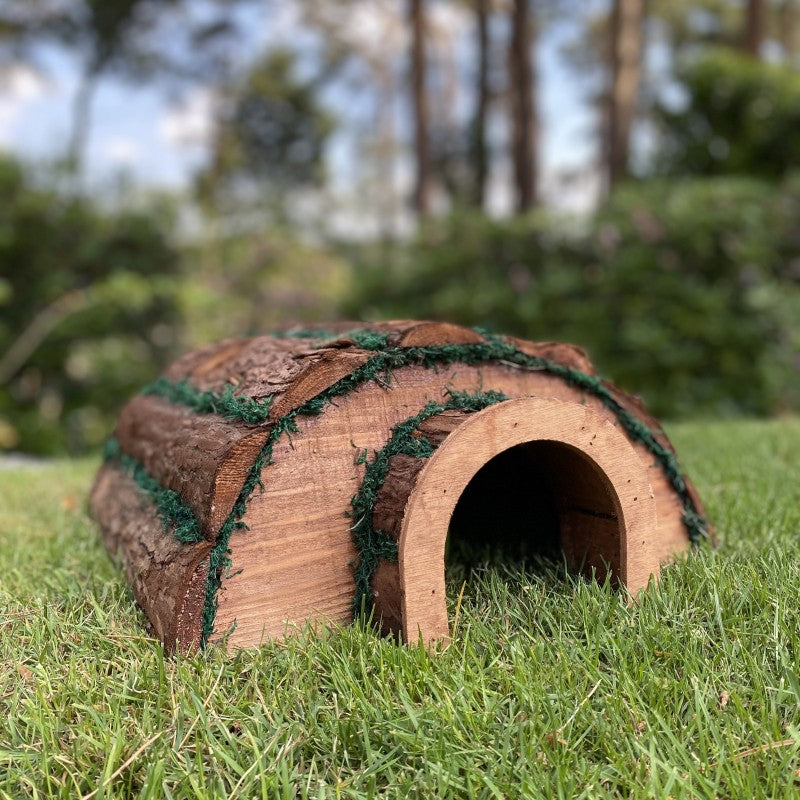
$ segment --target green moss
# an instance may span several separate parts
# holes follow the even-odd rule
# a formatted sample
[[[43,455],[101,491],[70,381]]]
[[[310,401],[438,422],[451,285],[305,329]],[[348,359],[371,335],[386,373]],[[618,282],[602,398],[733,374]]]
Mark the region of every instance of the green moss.
[[[163,487],[153,478],[137,460],[123,452],[117,439],[112,437],[104,445],[104,457],[106,461],[112,461],[116,463],[133,478],[137,485],[155,505],[162,520],[162,525],[165,532],[172,526],[173,534],[178,541],[185,543],[196,543],[203,539],[199,523],[195,514],[183,501],[177,492]]]
[[[141,394],[161,397],[173,403],[186,406],[200,413],[212,413],[217,414],[229,420],[240,420],[253,425],[265,422],[268,418],[272,401],[271,395],[260,401],[247,396],[235,395],[233,385],[226,385],[222,393],[199,390],[186,381],[174,382],[162,377],[143,389]]]
[[[347,338],[376,353],[367,362],[314,397],[275,421],[267,441],[251,467],[231,512],[221,527],[211,554],[203,617],[203,644],[212,633],[217,604],[216,597],[223,571],[229,564],[229,542],[234,530],[246,527],[242,521],[251,495],[257,487],[263,489],[260,473],[271,461],[274,445],[284,435],[298,432],[296,417],[322,413],[328,404],[374,379],[388,386],[393,370],[412,365],[434,369],[444,364],[461,363],[471,365],[494,362],[504,363],[527,370],[545,372],[596,398],[612,411],[622,427],[633,440],[641,442],[654,456],[681,501],[684,521],[691,541],[696,544],[707,537],[708,524],[695,507],[674,454],[658,442],[655,434],[635,415],[620,405],[601,378],[587,374],[550,360],[525,354],[501,337],[480,330],[486,341],[475,344],[450,344],[407,347],[389,347],[386,335],[365,329],[350,331],[332,338]],[[260,402],[232,394],[228,386],[222,394],[197,390],[185,383],[176,384],[162,379],[149,387],[150,392],[206,413],[221,413],[229,419],[239,419],[246,422],[263,421],[268,413],[269,400]]]
[[[388,472],[390,459],[395,455],[402,454],[425,458],[433,454],[435,449],[426,437],[414,435],[420,425],[426,420],[445,411],[454,410],[474,412],[508,399],[507,395],[497,392],[477,393],[449,392],[447,401],[443,403],[432,401],[427,403],[422,410],[395,426],[390,438],[382,449],[376,452],[374,459],[367,463],[365,474],[358,492],[351,500],[353,510],[352,517],[355,521],[351,529],[359,558],[355,573],[356,588],[353,601],[353,612],[355,616],[365,611],[369,613],[373,603],[371,579],[381,559],[397,561],[397,544],[382,531],[373,527],[372,516],[378,494]]]

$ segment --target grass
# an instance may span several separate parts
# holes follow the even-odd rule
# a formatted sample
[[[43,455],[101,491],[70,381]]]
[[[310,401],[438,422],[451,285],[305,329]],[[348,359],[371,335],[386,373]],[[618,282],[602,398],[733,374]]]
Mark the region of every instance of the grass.
[[[451,613],[458,621],[452,647],[438,655],[378,638],[362,625],[229,656],[216,649],[193,657],[168,658],[148,635],[119,572],[108,559],[83,508],[95,461],[67,462],[0,472],[0,796],[353,798],[360,797],[798,797],[800,784],[800,420],[673,425],[669,430],[721,533],[722,546],[665,569],[661,582],[631,607],[608,587],[567,576],[558,564],[528,572],[500,566],[450,581]]]

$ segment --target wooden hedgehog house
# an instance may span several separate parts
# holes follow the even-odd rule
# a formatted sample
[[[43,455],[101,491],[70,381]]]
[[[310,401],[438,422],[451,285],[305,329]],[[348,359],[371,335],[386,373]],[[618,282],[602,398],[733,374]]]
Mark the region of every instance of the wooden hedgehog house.
[[[299,623],[346,623],[363,610],[409,642],[427,642],[448,637],[444,562],[448,539],[506,543],[513,553],[555,553],[574,568],[615,582],[635,595],[663,565],[710,533],[701,502],[679,467],[670,441],[638,400],[598,377],[584,352],[572,345],[530,342],[434,322],[390,322],[369,325],[337,324],[318,330],[223,342],[183,356],[123,409],[92,492],[91,506],[108,550],[122,561],[136,599],[167,648],[188,650],[221,640],[234,647],[253,647]]]

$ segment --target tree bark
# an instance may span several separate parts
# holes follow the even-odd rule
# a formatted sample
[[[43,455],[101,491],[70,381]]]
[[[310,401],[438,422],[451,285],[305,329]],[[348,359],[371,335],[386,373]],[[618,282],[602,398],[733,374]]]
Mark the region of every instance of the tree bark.
[[[760,58],[761,47],[763,43],[765,31],[766,9],[764,0],[747,0],[745,19],[745,28],[743,34],[743,50],[748,54],[755,58]]]
[[[643,42],[644,0],[614,0],[611,23],[611,86],[608,109],[607,166],[607,186],[609,190],[627,173],[630,148],[630,138],[641,77]]]
[[[798,19],[798,10],[796,0],[784,0],[780,8],[780,39],[784,57],[787,62],[793,63],[797,57],[798,49],[797,27]]]
[[[93,67],[88,67],[82,76],[73,101],[70,123],[71,127],[66,155],[67,168],[70,175],[77,175],[81,170],[90,128],[91,112],[91,105],[97,81],[98,70]]]
[[[624,433],[617,411],[620,407],[640,421],[668,451],[669,442],[635,399],[605,383],[605,400],[547,371],[520,368],[500,358],[489,362],[454,361],[441,370],[417,363],[395,364],[390,375],[382,371],[372,379],[345,384],[320,413],[298,413],[292,428],[274,442],[268,463],[261,464],[262,485],[237,514],[249,528],[234,532],[227,544],[231,563],[222,565],[213,638],[226,637],[231,646],[256,646],[268,637],[286,635],[288,625],[325,620],[345,624],[351,617],[354,584],[352,566],[358,560],[348,511],[368,464],[390,439],[394,430],[435,398],[493,390],[511,399],[494,407],[504,419],[472,430],[453,451],[453,442],[477,416],[456,411],[441,413],[420,424],[417,432],[438,449],[431,458],[448,461],[436,481],[419,490],[419,475],[431,459],[394,455],[372,510],[373,527],[397,539],[401,560],[411,556],[416,569],[437,559],[424,528],[445,533],[459,493],[494,455],[531,441],[569,442],[558,434],[564,425],[598,456],[577,464],[567,451],[536,445],[536,458],[509,461],[495,483],[484,484],[476,502],[461,509],[461,533],[503,531],[524,533],[531,519],[560,517],[563,550],[568,561],[582,562],[582,554],[620,526],[612,524],[618,510],[593,477],[610,440]],[[164,524],[151,497],[127,471],[111,460],[100,469],[90,502],[109,552],[119,555],[138,600],[165,645],[189,650],[200,643],[211,550],[270,430],[271,420],[249,424],[147,396],[132,400],[121,413],[116,433],[123,452],[139,461],[160,486],[174,490],[199,519],[204,539],[182,544]],[[219,392],[227,385],[256,398],[273,393],[275,420],[332,386],[374,354],[346,335],[350,322],[329,325],[338,340],[261,337],[251,341],[227,341],[182,357],[165,376]],[[659,562],[689,546],[682,499],[654,452],[635,436],[629,436],[624,459],[642,482],[631,499],[637,508],[654,498],[659,512],[650,540],[635,541],[643,556],[630,559],[640,577],[657,571]],[[398,321],[368,325],[367,329],[385,334],[391,349],[489,342],[477,331],[443,323]],[[404,584],[398,583],[409,561],[385,562],[371,578],[379,613],[390,630],[403,623],[414,639],[419,611],[403,612]],[[512,341],[522,352],[589,373],[593,371],[583,352],[569,345]],[[541,516],[534,502],[551,483]],[[500,493],[524,499],[521,505],[506,504]],[[508,418],[501,408],[528,406]],[[416,531],[418,545],[407,546],[409,531]],[[554,427],[541,429],[544,412]],[[509,524],[496,518],[507,507]]]
[[[512,150],[517,212],[524,213],[536,204],[538,179],[536,159],[537,122],[534,99],[535,79],[531,54],[532,40],[532,27],[529,0],[514,0],[512,10],[512,28],[510,54],[510,86],[512,117]]]
[[[178,646],[183,651],[195,650],[200,644],[201,619],[205,595],[205,581],[208,573],[209,555],[213,542],[206,540],[192,544],[180,543],[170,531],[165,531],[156,509],[140,491],[132,478],[113,464],[104,464],[97,475],[90,500],[93,515],[98,522],[104,543],[112,557],[121,561],[137,601],[146,614],[154,634],[162,640],[170,652]]]
[[[476,0],[476,16],[478,39],[478,68],[476,86],[476,107],[473,131],[473,155],[475,168],[474,177],[474,189],[473,204],[481,210],[485,202],[486,186],[488,171],[488,158],[486,136],[486,128],[489,103],[489,41],[488,18],[488,0]]]
[[[426,84],[425,21],[424,0],[409,0],[409,18],[412,34],[411,63],[411,73],[412,93],[415,127],[416,181],[414,193],[414,207],[420,217],[426,216],[430,210],[430,150],[428,126],[428,110]]]

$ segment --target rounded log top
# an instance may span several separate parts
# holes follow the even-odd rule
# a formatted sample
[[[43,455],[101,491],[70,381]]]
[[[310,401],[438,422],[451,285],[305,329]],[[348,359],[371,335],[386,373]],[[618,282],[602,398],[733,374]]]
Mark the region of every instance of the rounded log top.
[[[713,534],[700,501],[664,431],[638,399],[598,376],[585,351],[567,343],[533,342],[442,322],[395,321],[375,323],[335,323],[216,343],[184,355],[123,408],[92,491],[91,507],[109,552],[119,559],[153,631],[169,648],[191,649],[217,643],[247,648],[303,624],[347,623],[357,614],[374,612],[382,628],[411,641],[447,638],[444,553],[449,542],[464,538],[562,557],[572,569],[638,592],[667,561]]]

